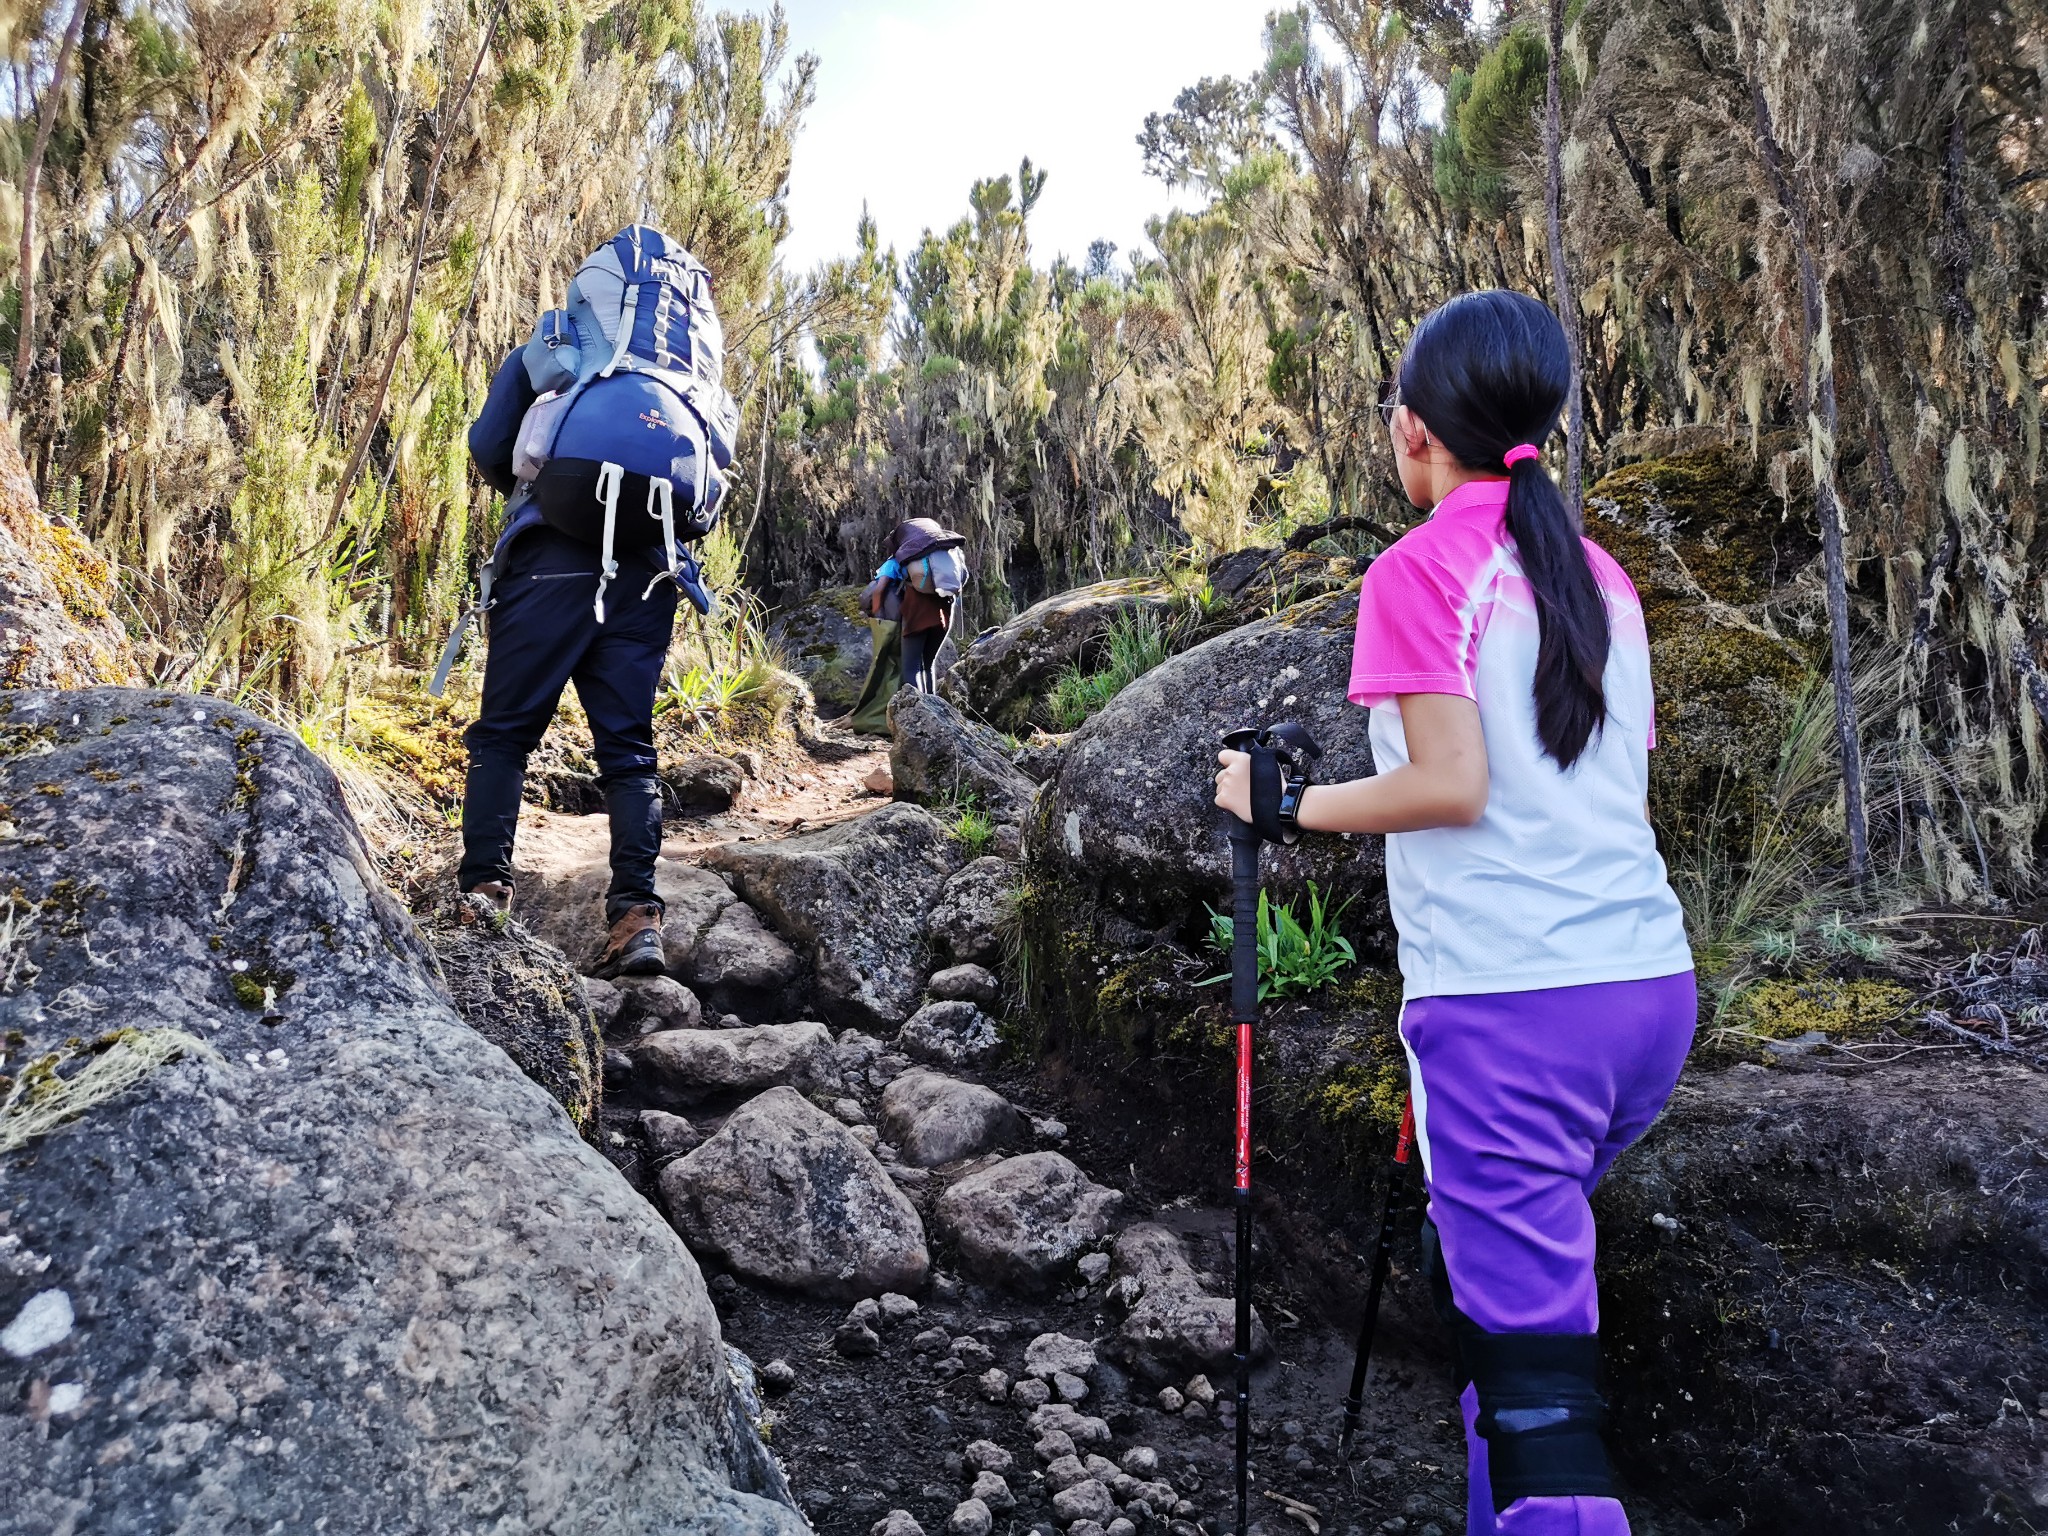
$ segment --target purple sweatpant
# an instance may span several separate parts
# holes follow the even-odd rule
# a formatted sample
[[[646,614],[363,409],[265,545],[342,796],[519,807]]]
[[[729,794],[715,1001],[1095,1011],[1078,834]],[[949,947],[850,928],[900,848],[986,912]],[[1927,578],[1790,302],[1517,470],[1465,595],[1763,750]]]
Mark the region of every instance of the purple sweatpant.
[[[1695,977],[1688,972],[1662,978],[1520,992],[1411,999],[1404,1008],[1399,1029],[1409,1057],[1413,1102],[1431,1219],[1437,1227],[1454,1303],[1471,1322],[1489,1333],[1596,1333],[1595,1234],[1589,1195],[1616,1156],[1648,1128],[1672,1092],[1692,1040],[1697,1010]],[[1586,1497],[1527,1497],[1496,1513],[1491,1499],[1486,1444],[1475,1428],[1477,1396],[1468,1384],[1463,1397],[1468,1447],[1468,1536],[1627,1536],[1628,1523],[1618,1500]]]

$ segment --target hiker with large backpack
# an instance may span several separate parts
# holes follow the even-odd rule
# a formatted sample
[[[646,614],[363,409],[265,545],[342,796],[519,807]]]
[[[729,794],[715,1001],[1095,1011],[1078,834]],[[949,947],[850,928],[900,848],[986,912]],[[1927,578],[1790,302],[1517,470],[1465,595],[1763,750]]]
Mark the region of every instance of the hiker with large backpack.
[[[1431,514],[1372,561],[1363,580],[1348,699],[1367,707],[1375,777],[1315,785],[1236,750],[1223,752],[1216,802],[1258,828],[1386,834],[1386,874],[1405,992],[1398,1032],[1408,1056],[1413,1119],[1428,1201],[1424,1265],[1457,1345],[1468,1450],[1468,1536],[1626,1536],[1628,1527],[1603,1447],[1592,1191],[1617,1155],[1649,1127],[1673,1089],[1695,1032],[1697,993],[1685,926],[1647,815],[1648,753],[1654,743],[1651,660],[1642,607],[1623,568],[1589,539],[1540,462],[1570,390],[1570,353],[1556,315],[1528,296],[1491,290],[1454,298],[1416,326],[1384,410],[1403,489]]]
[[[969,575],[963,551],[967,538],[928,518],[912,518],[897,524],[890,539],[890,554],[863,593],[860,606],[869,619],[874,641],[870,667],[859,699],[848,718],[854,730],[888,735],[887,708],[899,688],[935,692],[937,659],[950,628],[956,605]]]
[[[591,729],[600,785],[610,819],[612,877],[606,900],[607,940],[598,975],[652,974],[663,970],[662,902],[654,884],[663,826],[652,715],[681,592],[704,614],[714,606],[688,545],[715,527],[733,453],[737,410],[722,381],[723,340],[707,270],[686,251],[652,228],[634,225],[607,242],[578,268],[565,308],[544,313],[531,340],[504,358],[468,439],[481,478],[507,497],[505,526],[482,573],[479,601],[452,635],[431,689],[439,694],[470,619],[482,615],[490,641],[479,717],[465,735],[469,753],[459,886],[509,910],[514,841],[527,761],[554,715],[564,686],[573,681]]]
[[[934,692],[936,660],[951,626],[956,600],[966,584],[967,570],[962,550],[966,538],[943,527],[930,518],[914,518],[897,525],[892,556],[883,569],[884,577],[900,583],[901,687]]]

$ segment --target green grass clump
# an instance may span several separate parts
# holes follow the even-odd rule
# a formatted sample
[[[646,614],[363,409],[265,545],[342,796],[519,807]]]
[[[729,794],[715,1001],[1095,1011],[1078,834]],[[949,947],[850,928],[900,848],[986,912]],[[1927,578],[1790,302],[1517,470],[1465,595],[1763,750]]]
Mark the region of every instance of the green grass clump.
[[[1069,731],[1081,725],[1132,682],[1168,658],[1172,651],[1172,636],[1158,612],[1148,607],[1117,618],[1106,632],[1103,665],[1095,671],[1084,671],[1078,664],[1065,667],[1056,677],[1045,706],[1055,731]]]
[[[996,825],[992,818],[975,804],[969,803],[957,808],[949,830],[954,839],[960,843],[970,858],[980,858],[993,846],[996,834]]]
[[[1338,923],[1349,902],[1349,897],[1330,905],[1312,880],[1308,886],[1309,916],[1306,925],[1296,915],[1293,903],[1276,907],[1261,890],[1258,913],[1259,1000],[1304,996],[1322,989],[1357,959],[1352,944],[1339,932]],[[1210,946],[1228,956],[1234,939],[1234,918],[1211,909]],[[1198,983],[1205,986],[1229,980],[1227,972]]]

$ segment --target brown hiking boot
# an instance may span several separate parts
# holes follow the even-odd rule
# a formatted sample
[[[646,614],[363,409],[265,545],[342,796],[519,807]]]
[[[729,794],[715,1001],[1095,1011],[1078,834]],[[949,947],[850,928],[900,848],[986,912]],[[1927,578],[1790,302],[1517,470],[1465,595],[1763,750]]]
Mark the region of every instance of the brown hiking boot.
[[[461,893],[463,899],[458,902],[458,920],[469,924],[487,913],[501,920],[509,916],[512,898],[512,888],[504,882],[485,882]]]
[[[641,904],[629,909],[611,925],[607,947],[592,974],[601,979],[660,974],[666,969],[662,939],[662,909],[654,904]]]

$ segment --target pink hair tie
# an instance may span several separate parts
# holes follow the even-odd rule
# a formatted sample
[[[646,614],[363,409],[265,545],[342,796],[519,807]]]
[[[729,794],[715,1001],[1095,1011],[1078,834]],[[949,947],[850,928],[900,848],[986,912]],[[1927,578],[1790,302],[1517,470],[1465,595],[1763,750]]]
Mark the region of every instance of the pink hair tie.
[[[1538,447],[1528,444],[1521,444],[1511,448],[1505,453],[1503,461],[1505,466],[1510,469],[1523,460],[1540,459],[1541,451]]]

